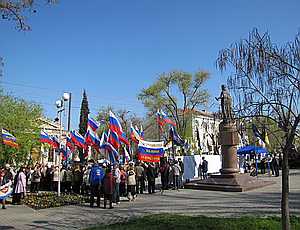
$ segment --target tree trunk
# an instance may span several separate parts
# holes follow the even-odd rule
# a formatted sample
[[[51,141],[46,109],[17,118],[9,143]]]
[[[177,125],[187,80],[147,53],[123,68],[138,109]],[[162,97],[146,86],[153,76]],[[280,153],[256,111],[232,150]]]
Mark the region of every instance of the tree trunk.
[[[281,209],[282,229],[285,230],[289,230],[290,228],[290,222],[289,203],[289,173],[288,158],[290,150],[291,149],[287,147],[285,148],[284,149],[283,155],[282,170],[282,190]]]

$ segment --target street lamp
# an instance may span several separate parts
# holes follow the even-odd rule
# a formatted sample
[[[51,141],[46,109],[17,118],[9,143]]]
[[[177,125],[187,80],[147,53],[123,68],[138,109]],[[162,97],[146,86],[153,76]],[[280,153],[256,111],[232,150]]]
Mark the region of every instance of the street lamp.
[[[70,131],[70,127],[71,115],[71,104],[72,94],[69,92],[65,92],[63,95],[63,101],[67,102],[66,101],[70,102],[68,104],[68,123],[67,130]]]
[[[65,109],[65,103],[63,102],[69,101],[68,121],[68,132],[70,129],[70,122],[71,104],[71,93],[64,93],[61,99],[57,100],[55,103],[57,110],[58,117],[59,121],[60,137],[59,138],[60,144],[60,148],[58,162],[59,169],[58,174],[58,196],[60,196],[61,190],[61,185],[60,180],[61,174],[60,176],[61,161],[61,157],[60,155],[62,147],[62,134],[63,136],[62,129],[62,113]]]

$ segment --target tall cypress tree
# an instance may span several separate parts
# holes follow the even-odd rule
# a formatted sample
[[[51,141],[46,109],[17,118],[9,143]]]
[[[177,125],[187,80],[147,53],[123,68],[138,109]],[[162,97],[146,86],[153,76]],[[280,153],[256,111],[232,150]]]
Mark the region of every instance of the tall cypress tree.
[[[88,118],[89,110],[88,101],[86,93],[86,92],[84,89],[83,96],[81,106],[80,115],[79,132],[83,137],[86,133],[87,129]],[[83,160],[83,151],[82,149],[78,152],[80,152],[80,157],[81,163]]]

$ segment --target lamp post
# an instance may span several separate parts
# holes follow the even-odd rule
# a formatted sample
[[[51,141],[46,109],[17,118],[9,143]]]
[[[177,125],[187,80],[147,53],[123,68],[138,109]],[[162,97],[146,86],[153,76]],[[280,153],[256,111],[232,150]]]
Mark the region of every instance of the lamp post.
[[[59,148],[58,167],[59,168],[58,173],[58,196],[60,196],[61,190],[61,172],[60,174],[61,166],[61,155],[62,143],[63,129],[62,131],[63,126],[62,121],[62,113],[65,109],[65,102],[68,101],[69,101],[69,105],[68,120],[68,132],[70,129],[70,123],[71,97],[71,93],[64,93],[61,99],[57,100],[56,102],[57,114],[59,118],[59,127],[60,131],[59,140],[60,144]]]
[[[63,95],[63,97],[64,101],[68,101],[69,102],[68,105],[68,117],[67,130],[70,131],[71,114],[71,104],[72,94],[69,92],[65,92]]]

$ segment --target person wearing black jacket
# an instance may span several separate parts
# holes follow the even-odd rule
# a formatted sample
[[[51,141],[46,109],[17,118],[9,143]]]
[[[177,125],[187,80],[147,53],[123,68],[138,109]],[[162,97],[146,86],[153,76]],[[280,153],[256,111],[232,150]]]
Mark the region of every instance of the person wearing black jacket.
[[[208,163],[205,159],[205,157],[202,157],[202,167],[203,179],[207,179],[208,165]]]
[[[148,182],[148,193],[150,194],[155,193],[155,182],[156,170],[153,164],[151,163],[150,162],[146,171],[147,178]]]

